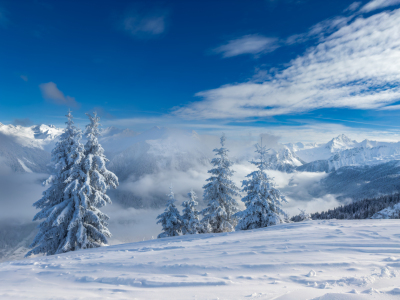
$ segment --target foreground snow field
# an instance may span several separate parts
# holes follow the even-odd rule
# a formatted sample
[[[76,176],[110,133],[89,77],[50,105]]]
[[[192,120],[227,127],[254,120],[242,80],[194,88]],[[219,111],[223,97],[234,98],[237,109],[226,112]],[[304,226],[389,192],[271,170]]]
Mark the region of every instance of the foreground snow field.
[[[328,300],[351,299],[400,299],[400,220],[334,220],[330,221],[308,221],[300,223],[285,224],[257,230],[220,234],[192,235],[160,239],[73,252],[60,255],[0,263],[0,299],[297,299],[324,299]]]

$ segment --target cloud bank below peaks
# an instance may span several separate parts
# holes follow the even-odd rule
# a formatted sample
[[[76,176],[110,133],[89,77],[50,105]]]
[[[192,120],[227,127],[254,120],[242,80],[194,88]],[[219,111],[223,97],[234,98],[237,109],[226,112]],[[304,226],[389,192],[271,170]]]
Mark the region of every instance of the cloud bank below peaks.
[[[215,89],[203,91],[196,94],[201,100],[175,110],[174,114],[186,119],[216,119],[262,117],[287,114],[295,114],[323,108],[379,109],[400,100],[400,75],[398,71],[400,67],[400,8],[393,11],[387,11],[366,17],[340,19],[344,22],[336,22],[334,31],[329,35],[321,38],[316,46],[310,48],[301,56],[293,60],[283,69],[277,72],[270,72],[260,81],[256,82],[252,81],[236,84],[228,84]],[[224,56],[234,55],[227,47]]]

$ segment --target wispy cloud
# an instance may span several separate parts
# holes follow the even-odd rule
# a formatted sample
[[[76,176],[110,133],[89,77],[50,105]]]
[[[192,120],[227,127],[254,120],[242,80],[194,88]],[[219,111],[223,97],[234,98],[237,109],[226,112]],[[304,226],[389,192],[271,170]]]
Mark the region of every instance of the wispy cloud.
[[[79,107],[79,105],[76,101],[74,97],[69,96],[65,96],[63,92],[58,89],[57,85],[53,82],[47,82],[49,83],[44,83],[39,85],[39,87],[42,93],[43,98],[48,101],[55,104],[59,105],[63,105],[71,107]]]
[[[370,12],[375,10],[384,8],[400,4],[400,0],[373,0],[363,6],[360,10],[360,12]]]
[[[358,2],[354,2],[347,7],[344,11],[346,12],[348,11],[352,12],[356,10],[360,7],[362,3],[361,1],[356,1]]]
[[[28,81],[28,77],[25,75],[20,75],[20,78],[26,82]]]
[[[161,34],[165,31],[166,27],[166,18],[167,14],[164,12],[160,12],[156,13],[146,14],[135,12],[130,12],[123,20],[123,29],[130,34],[135,37],[141,37],[156,36]]]
[[[176,115],[189,119],[212,119],[261,117],[288,114],[294,114],[324,108],[379,109],[400,99],[400,35],[400,9],[389,12],[383,12],[364,18],[360,17],[346,21],[339,17],[333,33],[320,39],[316,46],[308,49],[305,54],[291,61],[289,65],[280,71],[276,72],[270,72],[263,82],[256,82],[252,81],[236,84],[229,84],[218,88],[197,93],[203,100],[175,110]],[[318,32],[314,27],[311,31]]]
[[[277,38],[266,37],[261,35],[253,34],[255,35],[246,35],[237,39],[230,40],[229,42],[214,49],[213,51],[216,53],[221,53],[224,58],[237,56],[244,54],[251,54],[256,55],[258,54],[271,52],[279,47]]]
[[[346,25],[354,19],[354,14],[349,16],[337,16],[320,22],[312,26],[308,32],[293,35],[288,37],[283,43],[287,45],[290,45],[302,43],[312,40],[317,40],[322,41],[328,36],[342,27]]]
[[[380,110],[400,110],[400,105],[391,105],[387,106],[380,108]]]

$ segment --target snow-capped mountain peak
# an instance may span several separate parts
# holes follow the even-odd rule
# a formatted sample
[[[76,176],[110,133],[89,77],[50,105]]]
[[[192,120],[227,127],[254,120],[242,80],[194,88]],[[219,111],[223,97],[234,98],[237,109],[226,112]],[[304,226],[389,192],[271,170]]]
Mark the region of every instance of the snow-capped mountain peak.
[[[367,139],[363,140],[363,141],[359,143],[358,147],[371,148],[378,146],[380,144],[382,144],[380,142],[368,140],[369,139]]]
[[[350,138],[343,134],[341,134],[327,143],[325,147],[331,150],[331,152],[335,152],[339,150],[342,150],[352,148],[357,144],[357,141],[353,140],[350,139]]]
[[[271,155],[269,160],[270,168],[270,169],[277,170],[285,172],[292,172],[295,168],[303,165],[304,163],[300,158],[287,147],[285,146],[284,148],[280,149]]]
[[[53,125],[49,125],[41,124],[42,125],[31,126],[30,128],[32,129],[34,136],[35,139],[46,140],[51,141],[58,137],[60,135],[61,135],[64,130],[63,129],[57,128]]]

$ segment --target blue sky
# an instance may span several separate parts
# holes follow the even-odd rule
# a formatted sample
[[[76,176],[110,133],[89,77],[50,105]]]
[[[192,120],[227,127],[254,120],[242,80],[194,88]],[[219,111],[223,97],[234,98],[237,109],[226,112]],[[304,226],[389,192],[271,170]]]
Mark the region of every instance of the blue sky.
[[[210,132],[228,131],[241,133],[269,131],[284,136],[296,129],[307,140],[329,133],[349,132],[358,135],[390,136],[399,130],[400,88],[400,0],[344,1],[296,0],[224,1],[22,1],[0,0],[0,123],[28,124],[51,123],[61,126],[66,109],[71,108],[79,123],[85,112],[97,110],[103,118],[103,124],[143,131],[155,125],[191,128],[199,131]]]

